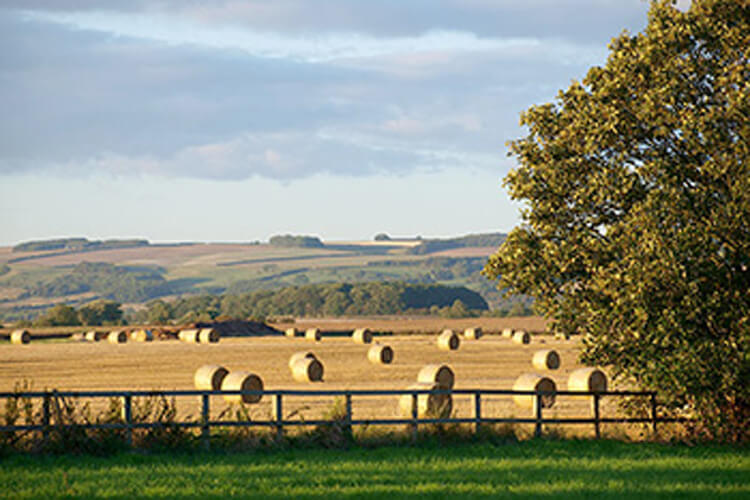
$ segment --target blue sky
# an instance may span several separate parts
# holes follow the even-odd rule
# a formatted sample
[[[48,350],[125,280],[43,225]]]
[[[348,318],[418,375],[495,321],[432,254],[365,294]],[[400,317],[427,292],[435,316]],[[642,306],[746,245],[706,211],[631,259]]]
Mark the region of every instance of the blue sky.
[[[518,125],[519,113],[533,104],[551,101],[559,89],[584,76],[588,66],[604,64],[610,39],[626,29],[636,33],[645,27],[648,3],[641,0],[362,0],[184,1],[0,0],[0,204],[0,244],[60,236],[143,237],[155,241],[260,241],[279,233],[314,234],[330,240],[369,239],[381,231],[396,236],[448,236],[475,232],[508,231],[519,221],[518,210],[501,187],[501,180],[514,164],[506,155],[505,142],[524,134]]]

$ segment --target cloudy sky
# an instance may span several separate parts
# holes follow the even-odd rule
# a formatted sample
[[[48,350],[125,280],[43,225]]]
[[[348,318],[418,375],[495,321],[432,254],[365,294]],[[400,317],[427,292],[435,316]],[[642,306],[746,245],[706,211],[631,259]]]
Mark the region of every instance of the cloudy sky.
[[[0,0],[0,245],[31,239],[66,236],[109,237],[143,237],[156,241],[260,241],[279,233],[315,234],[329,240],[370,239],[380,231],[396,236],[443,236],[509,230],[518,220],[518,211],[500,185],[514,161],[506,156],[506,141],[524,134],[518,123],[519,113],[532,104],[552,101],[558,89],[583,76],[589,66],[604,64],[610,39],[625,29],[636,33],[645,27],[648,4],[642,0],[235,0],[197,1]]]

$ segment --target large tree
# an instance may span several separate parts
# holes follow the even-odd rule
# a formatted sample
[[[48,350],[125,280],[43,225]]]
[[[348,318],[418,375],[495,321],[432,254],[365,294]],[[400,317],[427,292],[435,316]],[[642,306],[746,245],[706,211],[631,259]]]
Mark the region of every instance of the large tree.
[[[499,287],[534,297],[538,308],[552,320],[553,329],[584,334],[583,362],[608,366],[615,379],[637,387],[658,390],[666,412],[697,416],[702,431],[715,438],[747,440],[750,426],[750,169],[748,152],[750,136],[750,6],[742,0],[694,0],[688,12],[680,12],[667,1],[652,2],[647,29],[633,37],[626,32],[612,41],[606,65],[590,69],[584,80],[559,93],[554,103],[532,107],[522,114],[521,123],[528,128],[528,135],[508,144],[519,165],[504,179],[512,198],[525,203],[521,223],[485,266],[485,275],[499,279]]]

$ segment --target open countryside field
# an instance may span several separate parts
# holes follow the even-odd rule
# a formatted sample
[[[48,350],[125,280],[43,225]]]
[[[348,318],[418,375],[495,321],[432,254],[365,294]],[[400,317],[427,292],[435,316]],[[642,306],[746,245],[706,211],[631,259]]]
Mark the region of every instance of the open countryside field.
[[[431,442],[418,446],[339,450],[309,449],[287,449],[238,454],[123,454],[105,458],[80,456],[46,457],[18,456],[6,458],[0,471],[0,498],[185,498],[222,499],[232,497],[273,499],[372,498],[462,498],[627,499],[661,498],[702,499],[708,498],[745,499],[750,495],[750,456],[746,449],[727,447],[619,443],[610,441],[553,441],[535,440],[518,444],[466,444],[443,447]]]
[[[456,376],[455,389],[512,389],[515,379],[523,373],[538,372],[531,365],[532,354],[537,350],[552,348],[558,352],[562,360],[561,369],[542,373],[554,380],[559,389],[565,389],[569,373],[578,367],[578,341],[555,340],[545,335],[534,335],[529,345],[518,345],[498,335],[486,335],[478,340],[463,340],[457,351],[440,351],[436,345],[436,335],[415,333],[376,336],[376,340],[394,348],[395,358],[391,365],[373,365],[365,358],[369,346],[354,343],[348,336],[337,334],[327,321],[317,325],[329,333],[319,342],[275,336],[222,339],[218,344],[190,344],[175,340],[115,345],[104,342],[52,342],[36,341],[24,346],[3,343],[0,347],[0,391],[11,391],[17,383],[30,382],[33,389],[82,390],[188,390],[193,388],[193,373],[203,364],[219,364],[231,371],[250,371],[262,377],[266,389],[333,390],[353,389],[372,390],[402,390],[416,382],[417,373],[425,364],[449,364]],[[290,356],[298,351],[312,351],[325,366],[323,383],[304,383],[293,381],[287,364]],[[354,398],[353,406],[354,418],[395,418],[398,414],[398,396]],[[334,404],[334,397],[296,397],[285,400],[285,415],[308,420],[324,415]],[[515,407],[510,397],[494,396],[483,399],[483,415],[502,417],[531,417],[531,409]],[[545,411],[548,416],[589,416],[589,402],[559,396],[554,407]],[[454,396],[453,416],[470,418],[473,414],[471,396]],[[258,404],[247,406],[254,419],[269,419],[271,414],[271,398],[266,398]],[[197,416],[199,409],[195,397],[177,400],[181,416]],[[604,399],[602,416],[615,416],[618,410],[613,400]],[[227,408],[219,396],[212,399],[212,419]],[[459,331],[469,320],[455,320],[447,324]],[[570,431],[590,435],[591,428],[570,427]],[[376,331],[389,319],[370,326]],[[409,328],[413,333],[420,328],[419,322]]]

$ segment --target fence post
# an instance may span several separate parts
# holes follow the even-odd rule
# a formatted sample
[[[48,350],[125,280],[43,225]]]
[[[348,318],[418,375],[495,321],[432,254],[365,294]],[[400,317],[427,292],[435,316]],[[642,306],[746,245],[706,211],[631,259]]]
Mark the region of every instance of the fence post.
[[[474,405],[475,427],[475,434],[479,434],[481,427],[481,391],[476,391],[474,395]]]
[[[535,407],[534,409],[536,422],[535,423],[535,427],[534,436],[537,438],[541,437],[542,433],[542,392],[537,392],[535,396]]]
[[[210,396],[207,394],[203,394],[202,397],[201,429],[202,444],[205,450],[210,450]]]
[[[50,394],[46,392],[43,399],[42,412],[42,423],[43,427],[42,432],[42,439],[44,444],[46,445],[48,441],[49,437],[50,415]]]
[[[345,409],[346,413],[345,420],[345,432],[351,436],[353,431],[352,426],[352,399],[351,395],[348,391],[345,395]]]
[[[593,398],[593,411],[594,415],[595,435],[596,439],[601,439],[600,426],[600,396],[598,393],[594,393]]]
[[[652,391],[650,398],[651,405],[652,427],[654,436],[658,435],[657,434],[657,410],[656,393]]]
[[[411,410],[413,423],[412,424],[412,438],[413,442],[416,442],[418,438],[418,396],[416,392],[411,393],[412,399],[412,406]]]
[[[124,396],[124,409],[126,428],[126,441],[129,447],[133,447],[133,440],[132,417],[132,395],[128,394]]]
[[[283,411],[282,394],[280,393],[275,396],[273,402],[275,406],[276,434],[277,440],[280,441],[283,439]]]

